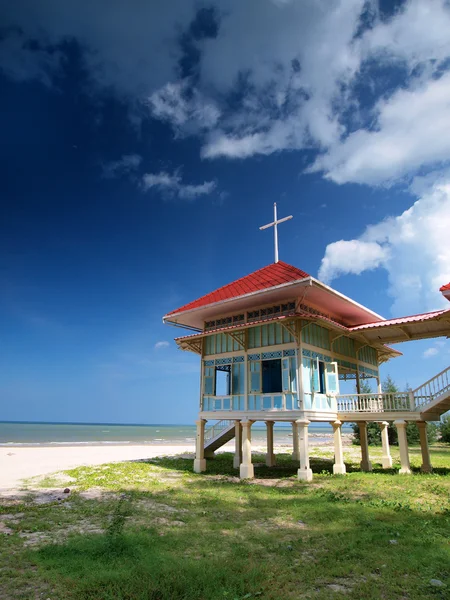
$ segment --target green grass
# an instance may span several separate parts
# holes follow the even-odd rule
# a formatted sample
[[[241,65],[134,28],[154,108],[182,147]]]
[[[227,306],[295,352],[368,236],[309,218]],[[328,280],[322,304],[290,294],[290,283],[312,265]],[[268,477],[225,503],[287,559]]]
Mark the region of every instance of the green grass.
[[[357,448],[346,449],[348,476],[331,476],[331,451],[327,448],[315,449],[312,464],[315,475],[312,484],[296,481],[296,465],[288,455],[277,455],[278,466],[272,469],[262,466],[263,456],[254,456],[256,482],[239,482],[229,453],[208,462],[207,474],[192,474],[192,461],[170,458],[153,461],[78,468],[67,472],[75,480],[68,500],[50,505],[24,504],[0,509],[3,514],[20,514],[4,520],[14,533],[0,539],[0,598],[180,600],[338,598],[365,599],[450,598],[450,448],[436,446],[431,453],[436,472],[430,475],[419,474],[420,452],[411,449],[414,476],[402,476],[379,469],[380,449],[371,449],[374,473],[360,473],[357,467]],[[87,498],[83,491],[95,488],[102,491],[99,498]],[[432,587],[430,579],[440,579],[447,587]],[[42,484],[58,482],[54,478]]]

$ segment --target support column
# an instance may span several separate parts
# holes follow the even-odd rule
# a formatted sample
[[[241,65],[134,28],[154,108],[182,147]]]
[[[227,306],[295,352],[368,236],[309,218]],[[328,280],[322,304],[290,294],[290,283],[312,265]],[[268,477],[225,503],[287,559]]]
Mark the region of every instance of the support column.
[[[385,421],[380,423],[381,434],[382,446],[382,459],[381,457],[382,467],[385,469],[392,468],[392,458],[390,454],[390,450],[388,433],[388,429],[389,423]]]
[[[242,435],[243,445],[242,458],[242,462],[240,466],[240,478],[245,479],[254,478],[254,468],[252,463],[251,446],[251,428],[252,422],[247,420],[244,421],[242,421]]]
[[[293,448],[292,459],[295,461],[299,461],[300,459],[299,442],[299,432],[298,421],[293,421],[292,423],[293,441]]]
[[[300,456],[299,460],[300,462],[300,467],[298,470],[298,480],[311,481],[313,477],[312,471],[310,467],[309,457],[308,434],[308,426],[310,421],[306,419],[301,419],[296,421],[297,428],[296,426],[298,444]]]
[[[361,457],[362,459],[360,465],[362,470],[367,472],[372,471],[372,465],[370,461],[369,454],[369,450],[367,428],[367,422],[359,422],[360,439],[361,451]]]
[[[403,420],[395,420],[394,423],[397,429],[400,455],[401,467],[399,471],[400,474],[411,474],[409,458],[408,450],[408,446],[406,432],[406,427],[407,423]]]
[[[427,434],[427,423],[422,421],[417,421],[417,425],[419,432],[422,458],[422,462],[421,471],[424,473],[431,473],[432,469]]]
[[[273,467],[276,463],[274,452],[274,433],[273,435],[274,421],[266,421],[267,435],[267,442],[266,465],[269,467]]]
[[[342,440],[341,433],[341,429],[342,423],[339,419],[331,423],[334,431],[334,442],[335,458],[335,462],[333,466],[333,474],[346,474],[346,469],[343,458]]]
[[[202,419],[196,421],[197,428],[196,443],[196,457],[194,461],[194,472],[200,473],[206,470],[206,461],[204,455],[205,428],[206,420]]]
[[[235,420],[235,452],[233,462],[233,468],[239,468],[242,461],[242,428],[240,420]]]

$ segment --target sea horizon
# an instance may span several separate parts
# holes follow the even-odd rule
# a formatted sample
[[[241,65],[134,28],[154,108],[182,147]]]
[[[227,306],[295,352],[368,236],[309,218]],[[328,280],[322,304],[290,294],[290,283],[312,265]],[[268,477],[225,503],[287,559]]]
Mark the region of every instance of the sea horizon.
[[[0,447],[54,446],[107,445],[171,445],[179,446],[194,445],[196,434],[196,424],[134,424],[122,423],[27,421],[0,421]],[[292,444],[292,432],[290,424],[276,423],[274,428],[275,444]],[[323,440],[327,439],[332,432],[331,425],[320,423],[312,423],[310,427],[311,434],[315,437],[319,434],[323,434]],[[254,443],[261,444],[265,442],[265,427],[263,422],[256,422],[252,427]],[[350,426],[344,428],[344,432],[351,432]]]

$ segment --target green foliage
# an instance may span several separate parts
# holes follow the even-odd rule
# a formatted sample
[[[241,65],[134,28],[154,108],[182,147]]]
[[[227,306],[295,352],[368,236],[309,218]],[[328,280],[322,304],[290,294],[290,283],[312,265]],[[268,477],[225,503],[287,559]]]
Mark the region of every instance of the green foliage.
[[[440,439],[441,442],[450,443],[450,415],[447,415],[442,419],[439,427]]]
[[[369,445],[376,446],[381,446],[381,431],[380,427],[378,423],[371,422],[367,422],[367,431],[368,441]],[[354,434],[353,444],[360,445],[360,431],[358,423],[351,423]]]
[[[297,463],[287,454],[277,454],[277,467],[258,466],[263,456],[254,456],[256,478],[266,478],[265,485],[243,483],[222,474],[235,473],[232,454],[224,453],[207,462],[207,474],[192,474],[192,461],[176,457],[71,470],[73,489],[95,488],[104,492],[103,497],[90,501],[72,491],[68,502],[49,505],[4,507],[3,514],[16,513],[15,535],[5,536],[0,547],[0,598],[64,598],[68,600],[273,600],[288,598],[304,597],[325,600],[336,597],[335,585],[351,600],[407,597],[412,600],[431,597],[430,578],[448,582],[448,540],[450,536],[450,487],[449,468],[450,448],[432,449],[435,474],[406,477],[379,469],[380,448],[370,449],[374,473],[359,472],[359,451],[351,447],[344,450],[348,471],[347,477],[330,477],[333,449],[320,447],[313,449],[311,463],[316,476],[313,486],[296,481]],[[38,547],[23,546],[34,535],[44,533],[48,536]],[[417,472],[421,461],[419,449],[411,449],[411,464]],[[394,464],[398,469],[398,449],[393,449]],[[102,533],[89,533],[93,526]]]

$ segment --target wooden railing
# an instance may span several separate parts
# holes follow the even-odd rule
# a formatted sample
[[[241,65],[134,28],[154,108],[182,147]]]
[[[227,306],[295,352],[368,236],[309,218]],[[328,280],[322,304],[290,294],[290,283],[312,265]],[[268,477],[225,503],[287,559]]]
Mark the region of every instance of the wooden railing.
[[[420,411],[425,406],[429,404],[445,393],[450,393],[450,367],[448,367],[414,390],[412,392],[414,403],[413,410]]]
[[[339,395],[336,397],[337,403],[337,408],[338,412],[346,413],[351,412],[367,412],[371,413],[384,412],[407,411],[413,410],[411,404],[410,394],[407,392],[400,392],[396,393],[379,393],[359,394]]]
[[[217,436],[223,431],[231,426],[235,422],[231,420],[221,420],[216,423],[210,427],[205,429],[205,442],[213,439]]]

